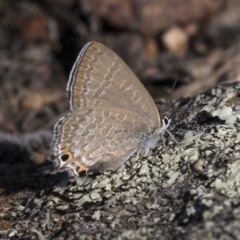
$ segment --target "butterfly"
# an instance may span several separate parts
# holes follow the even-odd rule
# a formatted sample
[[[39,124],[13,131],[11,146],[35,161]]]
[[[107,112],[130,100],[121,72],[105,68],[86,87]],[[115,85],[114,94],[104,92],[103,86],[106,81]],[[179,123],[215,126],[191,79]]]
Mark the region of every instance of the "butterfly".
[[[155,148],[165,131],[169,132],[167,129],[171,121],[166,117],[162,119],[152,98],[142,84],[130,69],[117,54],[102,44],[97,42],[89,42],[82,49],[71,71],[67,87],[67,91],[70,108],[70,113],[60,119],[55,125],[52,144],[52,153],[51,158],[58,169],[68,168],[73,170],[75,175],[79,175],[80,172],[88,170],[93,171],[103,172],[107,170],[115,170],[133,156],[146,152],[150,149]]]

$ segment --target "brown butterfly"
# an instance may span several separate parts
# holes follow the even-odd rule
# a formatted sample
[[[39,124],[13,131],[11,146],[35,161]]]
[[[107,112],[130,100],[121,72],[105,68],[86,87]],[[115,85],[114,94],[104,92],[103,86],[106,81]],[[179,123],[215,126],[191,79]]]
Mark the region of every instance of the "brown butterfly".
[[[156,146],[165,131],[171,122],[166,118],[161,119],[156,106],[152,98],[142,84],[134,74],[118,55],[104,45],[97,42],[90,42],[84,46],[77,59],[70,74],[67,89],[70,107],[70,113],[58,121],[55,126],[52,147],[52,158],[56,166],[60,169],[67,167],[73,169],[75,175],[83,171],[88,169],[101,172],[108,170],[115,170],[131,157],[136,154],[140,154]]]

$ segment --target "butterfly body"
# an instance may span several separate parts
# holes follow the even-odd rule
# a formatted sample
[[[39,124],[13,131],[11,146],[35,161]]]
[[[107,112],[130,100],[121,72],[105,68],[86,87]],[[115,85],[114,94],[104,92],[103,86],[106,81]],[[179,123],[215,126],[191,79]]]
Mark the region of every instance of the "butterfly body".
[[[52,146],[53,151],[52,154],[55,164],[59,168],[63,168],[67,167],[73,169],[75,174],[84,170],[88,169],[101,172],[108,170],[115,170],[131,157],[136,154],[139,154],[155,147],[164,132],[169,125],[170,121],[166,125],[161,119],[155,104],[152,98],[137,78],[122,60],[113,52],[102,44],[94,42],[90,42],[84,47],[72,69],[67,87],[68,94],[71,112],[67,116],[60,119],[56,124],[54,128],[54,134]]]

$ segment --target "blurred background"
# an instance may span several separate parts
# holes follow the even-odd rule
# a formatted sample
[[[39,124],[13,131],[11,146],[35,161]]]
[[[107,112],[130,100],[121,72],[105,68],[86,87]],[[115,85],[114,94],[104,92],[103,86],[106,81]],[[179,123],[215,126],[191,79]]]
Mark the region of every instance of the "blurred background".
[[[68,103],[65,90],[70,70],[81,48],[89,41],[98,41],[105,44],[119,54],[144,84],[156,101],[169,95],[175,79],[177,83],[171,95],[172,99],[194,96],[218,84],[231,84],[239,79],[239,69],[240,53],[239,49],[240,37],[240,0],[234,0],[93,0],[16,0],[0,1],[0,132],[22,134],[34,132],[41,130],[51,130],[58,118],[68,112]]]

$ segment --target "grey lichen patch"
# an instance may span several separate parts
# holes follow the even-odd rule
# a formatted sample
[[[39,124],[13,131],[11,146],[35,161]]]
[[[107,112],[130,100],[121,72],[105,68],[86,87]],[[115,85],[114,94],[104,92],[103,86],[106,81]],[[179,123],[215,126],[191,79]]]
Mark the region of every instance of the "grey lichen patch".
[[[184,233],[184,237],[190,239],[195,236],[208,236],[204,239],[213,239],[224,232],[230,232],[237,237],[240,221],[238,217],[240,212],[240,160],[239,156],[240,142],[240,119],[238,95],[240,84],[227,88],[217,88],[190,99],[185,105],[178,109],[178,113],[172,121],[172,126],[170,130],[179,140],[178,145],[168,139],[164,148],[161,142],[158,148],[150,151],[147,155],[131,159],[115,172],[108,172],[97,175],[90,174],[76,179],[61,179],[52,187],[31,199],[15,206],[9,210],[9,216],[19,222],[8,233],[10,238],[25,236],[31,239],[33,235],[29,230],[30,223],[46,237],[53,239],[89,239],[93,236],[97,239],[170,239],[174,236],[181,237]],[[37,177],[36,182],[48,178],[49,173],[43,173],[41,178]],[[65,182],[60,187],[59,182]],[[21,215],[21,221],[16,219]]]
[[[225,172],[224,176],[223,176],[219,174],[217,178],[215,180],[211,185],[213,187],[221,193],[232,198],[235,197],[239,197],[240,195],[240,173],[239,175],[240,170],[240,166],[239,161],[240,163],[240,157],[238,157],[231,163],[227,163],[226,165]],[[233,159],[228,159],[228,161],[231,161]]]

